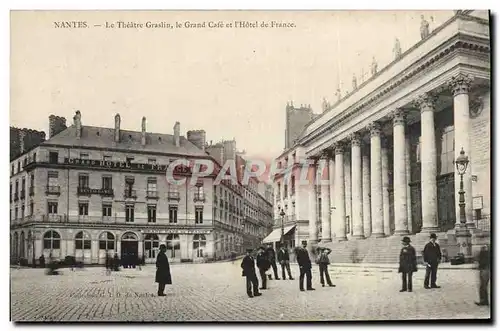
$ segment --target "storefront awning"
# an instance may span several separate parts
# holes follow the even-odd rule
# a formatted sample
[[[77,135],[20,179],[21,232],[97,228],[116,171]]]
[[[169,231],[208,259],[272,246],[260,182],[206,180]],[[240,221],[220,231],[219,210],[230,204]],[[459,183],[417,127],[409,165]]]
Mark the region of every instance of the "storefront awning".
[[[274,229],[267,237],[263,239],[263,243],[272,243],[280,241],[281,237],[281,228],[276,228],[278,229]],[[289,233],[292,229],[294,229],[296,225],[292,225],[284,228],[284,233],[285,235]]]

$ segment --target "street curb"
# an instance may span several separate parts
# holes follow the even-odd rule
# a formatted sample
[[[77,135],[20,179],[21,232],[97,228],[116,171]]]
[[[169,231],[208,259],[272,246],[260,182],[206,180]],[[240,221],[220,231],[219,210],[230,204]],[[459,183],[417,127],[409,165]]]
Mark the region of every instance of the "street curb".
[[[328,266],[333,267],[339,267],[346,268],[351,267],[355,268],[376,269],[399,269],[399,264],[374,264],[352,263],[333,263]],[[439,265],[439,269],[454,270],[467,270],[476,269],[476,265],[472,264],[452,265],[446,263]],[[290,265],[297,265],[297,262],[291,262]],[[423,264],[418,267],[424,268]]]

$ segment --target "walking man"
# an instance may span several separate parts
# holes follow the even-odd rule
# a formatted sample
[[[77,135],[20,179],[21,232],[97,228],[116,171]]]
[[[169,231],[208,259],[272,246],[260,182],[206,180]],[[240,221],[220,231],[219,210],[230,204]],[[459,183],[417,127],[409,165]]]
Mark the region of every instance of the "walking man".
[[[423,259],[426,266],[426,272],[424,282],[424,289],[435,288],[441,288],[436,284],[437,276],[437,269],[440,262],[442,256],[439,244],[436,241],[437,237],[435,233],[430,233],[430,242],[425,245],[423,252]],[[429,285],[429,277],[430,279],[430,288]]]
[[[251,298],[255,296],[260,296],[263,294],[259,293],[258,283],[258,279],[255,270],[255,261],[251,254],[253,250],[249,247],[246,251],[246,255],[243,259],[241,264],[242,272],[242,276],[246,277],[246,288],[248,296]]]
[[[316,290],[312,286],[312,276],[311,272],[312,264],[310,259],[309,254],[306,248],[307,246],[307,241],[302,241],[302,247],[297,247],[295,251],[296,258],[299,265],[300,271],[299,283],[300,291],[304,291],[304,277],[306,278],[307,290]]]
[[[417,271],[417,262],[416,253],[414,247],[410,245],[411,239],[405,235],[402,240],[402,244],[403,246],[400,253],[399,264],[399,268],[398,272],[402,274],[402,288],[399,292],[406,292],[404,291],[412,292],[412,274]]]
[[[166,251],[166,246],[162,243],[159,248],[159,252],[157,256],[156,265],[157,268],[155,280],[158,284],[158,296],[165,296],[164,292],[166,284],[172,284],[171,275],[169,267],[169,262],[167,257],[165,253]]]
[[[479,291],[479,295],[480,301],[475,303],[479,306],[489,306],[488,284],[490,279],[490,249],[488,244],[482,247],[478,257],[479,281],[480,282]]]
[[[267,254],[270,265],[272,267],[274,274],[276,280],[280,280],[280,278],[278,276],[276,260],[276,254],[274,249],[273,248],[272,243],[268,243],[268,246],[266,250],[266,254]],[[269,275],[269,279],[272,279],[272,277],[273,276]]]
[[[277,254],[277,257],[280,264],[281,265],[282,275],[283,280],[286,280],[285,269],[287,270],[288,274],[290,280],[294,280],[294,279],[291,274],[290,263],[290,259],[288,250],[286,249],[284,245],[281,245],[281,246]]]
[[[331,249],[322,247],[319,247],[317,250],[318,254],[317,263],[319,265],[320,277],[320,282],[323,288],[324,286],[325,288],[325,277],[327,283],[329,287],[334,287],[336,286],[332,284],[329,274],[328,270],[328,266],[330,263],[328,255],[331,253]]]
[[[266,252],[265,254],[265,248],[262,246],[259,247],[259,252],[257,255],[257,267],[258,267],[262,283],[262,287],[259,289],[267,289],[267,280],[266,273],[268,269],[269,271],[270,265]]]

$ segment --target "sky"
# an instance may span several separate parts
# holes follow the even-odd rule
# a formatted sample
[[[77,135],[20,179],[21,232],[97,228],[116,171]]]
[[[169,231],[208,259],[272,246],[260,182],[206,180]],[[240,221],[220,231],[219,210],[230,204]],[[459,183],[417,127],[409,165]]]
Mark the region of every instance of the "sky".
[[[451,18],[453,11],[355,11],[181,12],[158,11],[154,12],[48,12],[15,12],[11,14],[11,92],[10,125],[48,131],[48,116],[53,114],[65,117],[69,126],[76,110],[81,110],[83,125],[114,127],[114,114],[120,113],[122,129],[141,131],[141,117],[147,117],[147,132],[173,134],[173,125],[179,120],[183,136],[188,130],[205,129],[208,140],[236,139],[238,150],[245,150],[248,157],[271,159],[279,155],[284,149],[285,111],[287,101],[293,100],[294,105],[310,104],[315,113],[320,113],[323,98],[336,101],[335,92],[340,82],[343,93],[352,90],[352,75],[356,75],[359,84],[368,77],[373,55],[377,60],[379,70],[392,61],[395,37],[399,38],[403,52],[420,40],[420,25],[422,13],[429,22],[432,30]],[[233,28],[163,29],[105,28],[106,22],[110,24],[120,20],[144,24],[148,21],[172,23],[228,22],[239,21],[259,22],[281,21],[295,24],[294,28]],[[55,21],[86,21],[89,27],[84,29],[54,28]]]

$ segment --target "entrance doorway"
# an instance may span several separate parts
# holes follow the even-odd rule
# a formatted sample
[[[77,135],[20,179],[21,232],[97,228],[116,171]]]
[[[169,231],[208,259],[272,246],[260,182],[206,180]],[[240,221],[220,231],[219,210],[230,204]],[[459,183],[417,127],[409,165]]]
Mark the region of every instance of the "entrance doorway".
[[[139,260],[138,259],[138,236],[131,232],[127,232],[122,236],[121,243],[121,262],[122,266],[126,267],[138,264]]]

